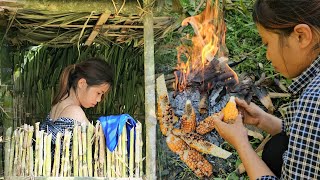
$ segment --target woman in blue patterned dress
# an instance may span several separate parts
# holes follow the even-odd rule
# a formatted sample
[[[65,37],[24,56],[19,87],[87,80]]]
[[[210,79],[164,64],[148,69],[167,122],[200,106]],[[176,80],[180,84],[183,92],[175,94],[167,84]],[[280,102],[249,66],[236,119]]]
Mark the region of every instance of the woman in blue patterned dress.
[[[40,129],[52,134],[52,142],[55,142],[56,136],[58,132],[63,132],[67,129],[72,129],[75,123],[82,124],[88,124],[89,121],[82,108],[90,108],[95,106],[102,100],[104,95],[111,89],[113,82],[113,69],[106,61],[98,58],[90,58],[78,64],[73,64],[66,67],[63,71],[60,77],[60,88],[52,103],[52,107],[50,112],[45,121],[40,124]]]
[[[267,48],[266,56],[272,63],[276,71],[280,72],[284,76],[294,80],[289,88],[291,94],[294,99],[286,109],[285,117],[281,119],[265,112],[253,103],[247,104],[244,100],[236,99],[237,105],[243,112],[236,120],[235,124],[227,124],[218,119],[215,122],[215,126],[220,135],[236,148],[250,178],[251,179],[320,179],[320,65],[320,0],[257,0],[254,7],[253,18],[263,42]],[[248,140],[247,131],[243,125],[243,123],[254,125],[272,135],[272,139],[267,143],[263,152],[262,159],[255,153]]]

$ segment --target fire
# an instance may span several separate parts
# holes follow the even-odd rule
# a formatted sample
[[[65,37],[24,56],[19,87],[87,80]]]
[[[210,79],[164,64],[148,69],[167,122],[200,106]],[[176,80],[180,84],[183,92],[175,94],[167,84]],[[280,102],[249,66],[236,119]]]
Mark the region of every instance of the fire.
[[[192,43],[191,47],[185,44],[181,45],[177,48],[177,58],[178,60],[175,74],[176,80],[175,86],[175,90],[182,91],[188,86],[188,82],[197,76],[197,75],[202,74],[202,79],[205,77],[203,72],[205,67],[210,61],[219,59],[221,57],[225,57],[226,55],[225,36],[226,28],[222,12],[219,6],[219,1],[215,0],[214,6],[212,5],[211,0],[207,0],[206,8],[203,12],[198,15],[189,17],[183,20],[182,25],[183,26],[191,25],[194,31],[194,35],[191,39]],[[183,54],[186,58],[186,62],[184,62],[180,59]]]

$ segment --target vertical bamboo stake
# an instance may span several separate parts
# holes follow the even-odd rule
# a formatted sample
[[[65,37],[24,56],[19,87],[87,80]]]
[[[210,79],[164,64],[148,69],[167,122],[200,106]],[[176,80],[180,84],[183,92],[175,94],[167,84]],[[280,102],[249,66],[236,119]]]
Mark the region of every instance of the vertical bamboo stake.
[[[87,131],[87,126],[84,124],[82,124],[81,129],[82,133],[81,131],[82,135],[82,143],[83,159],[83,176],[88,177],[88,172],[87,157],[87,143],[86,139],[87,141],[86,135],[87,137],[86,129]]]
[[[66,136],[67,132],[68,131],[65,131],[62,145],[62,153],[61,151],[62,155],[61,162],[60,173],[60,177],[63,177],[64,173],[64,167],[66,159],[66,154],[65,156],[66,152],[66,150],[67,146],[66,148],[67,134]]]
[[[15,130],[12,135],[11,140],[9,160],[9,170],[8,174],[9,176],[13,176],[13,167],[14,169],[13,164],[15,149],[15,136],[16,130]]]
[[[34,163],[33,146],[32,140],[34,129],[34,127],[33,126],[29,126],[28,131],[28,136],[27,140],[28,138],[27,149],[27,162],[29,167],[28,170],[29,173],[26,175],[31,176],[35,175],[34,174],[33,171],[34,167]]]
[[[35,124],[35,134],[36,138],[35,149],[35,159],[34,172],[34,176],[38,176],[39,160],[39,148],[40,144],[39,139],[40,141],[39,125],[40,123],[38,122],[36,123]]]
[[[88,170],[88,176],[91,177],[93,176],[92,158],[92,139],[93,135],[94,127],[93,125],[89,123],[88,125],[87,136],[87,154]]]
[[[5,162],[9,162],[10,156],[11,147],[10,149],[11,140],[12,128],[12,127],[10,127],[6,130],[5,141]],[[9,176],[9,169],[12,167],[8,166],[5,166],[4,176],[7,177]]]
[[[65,135],[67,136],[66,139],[66,146],[65,153],[66,151],[65,155],[66,159],[65,157],[64,172],[64,177],[68,176],[68,171],[70,167],[70,157],[69,148],[70,146],[71,132],[67,130],[66,131]]]
[[[17,168],[17,175],[20,176],[22,175],[22,166],[23,150],[23,145],[24,135],[24,131],[22,127],[20,130],[19,145],[18,163]]]
[[[129,162],[129,177],[132,178],[133,176],[134,159],[134,129],[133,127],[130,131],[130,147]]]
[[[72,149],[73,155],[73,165],[74,175],[72,175],[76,177],[79,176],[79,160],[78,153],[79,155],[78,145],[79,147],[78,142],[78,126],[79,125],[75,124],[73,130],[73,147],[72,145],[73,151]]]
[[[122,158],[122,154],[121,149],[122,151],[121,133],[120,136],[118,140],[118,145],[117,145],[115,153],[116,153],[116,176],[117,178],[121,177],[122,169],[121,170],[122,166],[120,166]]]
[[[43,148],[44,144],[43,143],[44,135],[44,131],[42,130],[40,131],[39,132],[39,151],[38,156],[39,154],[38,159],[39,163],[38,172],[38,176],[42,176],[43,164]]]
[[[25,123],[22,130],[24,135],[22,138],[22,150],[21,167],[21,176],[25,176],[27,172],[26,170],[27,170],[26,164],[27,150],[27,145],[28,141],[27,143],[28,135],[28,125],[26,124]]]
[[[61,152],[60,154],[61,148],[61,140],[62,134],[63,133],[59,132],[58,131],[55,143],[55,148],[54,161],[53,165],[52,176],[57,176],[55,177],[59,176],[59,168],[60,164]]]
[[[142,0],[145,8],[144,22],[143,20],[144,28],[144,61],[145,93],[145,112],[146,134],[146,179],[156,179],[156,125],[157,123],[155,109],[155,96],[156,98],[155,91],[155,81],[154,58],[154,35],[152,7],[153,7],[154,0]]]
[[[109,178],[113,177],[110,175],[112,174],[111,171],[112,171],[111,167],[112,159],[111,160],[112,155],[111,151],[107,148],[106,147],[107,155],[107,177]]]
[[[140,177],[140,163],[141,159],[140,154],[141,135],[141,123],[138,121],[137,120],[136,127],[136,131],[135,148],[135,177],[138,178]]]
[[[17,174],[18,163],[19,151],[19,146],[20,134],[20,130],[18,129],[17,128],[14,132],[15,145],[14,150],[15,148],[14,152],[15,151],[13,170],[13,176],[16,176]]]
[[[127,140],[126,125],[124,125],[121,137],[122,150],[121,148],[122,154],[122,178],[126,178],[127,176],[127,161],[126,163],[127,155]]]
[[[113,152],[115,151],[111,152],[111,176],[112,178],[116,177],[116,173],[115,175],[116,171],[115,156],[115,152]]]
[[[47,163],[46,165],[47,159],[47,155],[48,157],[47,152],[47,133],[44,133],[43,142],[43,167],[42,174],[43,176],[47,176],[46,173],[46,167]]]
[[[98,176],[99,162],[99,158],[98,160],[99,156],[98,157],[99,149],[99,121],[97,121],[95,128],[94,140],[95,144],[94,159],[94,177],[98,177],[99,175]]]
[[[83,175],[83,155],[82,146],[83,148],[82,143],[82,137],[81,126],[77,126],[78,130],[78,137],[79,145],[78,143],[79,155],[79,176],[82,177]]]
[[[45,160],[46,167],[45,165],[46,176],[51,176],[50,171],[51,173],[51,159],[52,161],[51,154],[51,146],[52,136],[51,132],[48,136],[47,134],[46,149],[47,150],[45,150],[47,154],[46,161]]]
[[[104,177],[106,176],[106,152],[105,154],[106,150],[105,139],[102,127],[99,121],[99,141],[100,145],[99,154],[99,161],[100,165],[98,166],[100,166],[101,176]]]

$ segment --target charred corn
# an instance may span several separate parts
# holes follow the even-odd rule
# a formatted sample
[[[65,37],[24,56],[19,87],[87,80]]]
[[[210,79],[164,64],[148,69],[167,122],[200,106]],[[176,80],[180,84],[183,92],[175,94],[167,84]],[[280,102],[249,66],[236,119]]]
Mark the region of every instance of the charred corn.
[[[186,150],[190,149],[190,147],[180,138],[172,134],[169,134],[166,139],[166,142],[170,150],[179,155],[181,155],[185,149]]]
[[[195,112],[193,108],[190,100],[187,100],[185,107],[185,112],[183,116],[181,118],[181,129],[185,132],[193,132],[196,128],[196,116]]]
[[[213,121],[219,116],[219,113],[215,113],[217,114],[214,114],[210,116],[209,116],[203,120],[199,122],[198,126],[196,128],[196,132],[199,134],[203,135],[207,133],[212,131],[214,129],[214,125]]]
[[[198,151],[206,154],[210,154],[217,157],[223,158],[225,159],[229,157],[232,153],[229,152],[205,140],[204,139],[202,136],[196,133],[190,132],[192,133],[185,133],[179,129],[174,129],[173,128],[172,133],[180,138],[185,142],[192,148],[193,148]]]
[[[164,96],[160,96],[157,103],[157,118],[159,122],[160,129],[163,135],[167,136],[170,132],[172,129],[174,124],[177,120],[178,119],[174,114],[167,95],[162,95]]]

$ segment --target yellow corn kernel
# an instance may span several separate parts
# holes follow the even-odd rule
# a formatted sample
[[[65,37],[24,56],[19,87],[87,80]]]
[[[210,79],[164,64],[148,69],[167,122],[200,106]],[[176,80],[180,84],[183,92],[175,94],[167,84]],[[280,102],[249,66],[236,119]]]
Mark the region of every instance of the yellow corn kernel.
[[[238,110],[236,106],[235,97],[233,96],[231,96],[229,101],[226,105],[222,110],[222,111],[224,115],[223,121],[227,122],[228,123],[234,123],[235,120],[238,115]]]

